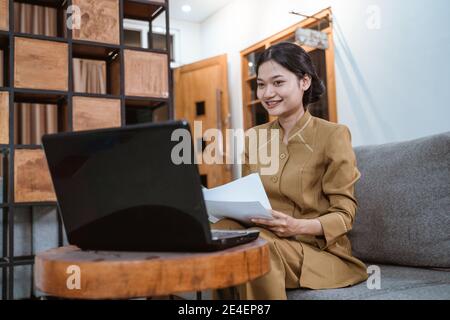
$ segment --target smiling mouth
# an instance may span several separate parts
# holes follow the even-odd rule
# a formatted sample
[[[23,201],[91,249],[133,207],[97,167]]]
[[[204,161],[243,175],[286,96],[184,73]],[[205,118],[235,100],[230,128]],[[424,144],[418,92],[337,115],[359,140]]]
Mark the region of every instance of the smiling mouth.
[[[265,103],[269,109],[270,109],[274,108],[280,104],[283,100],[282,99],[280,100],[266,100]]]

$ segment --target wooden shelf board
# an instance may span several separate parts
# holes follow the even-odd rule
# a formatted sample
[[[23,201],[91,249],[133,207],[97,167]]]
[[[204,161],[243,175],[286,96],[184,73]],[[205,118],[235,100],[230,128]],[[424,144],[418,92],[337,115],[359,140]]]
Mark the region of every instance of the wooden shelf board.
[[[33,4],[35,5],[51,7],[56,8],[61,8],[66,0],[14,0],[14,2],[23,3]]]
[[[74,92],[73,95],[73,97],[83,97],[94,98],[113,99],[118,99],[122,98],[118,95],[108,94],[102,94],[88,93],[78,92]]]
[[[148,52],[152,53],[165,54],[167,55],[168,54],[167,50],[159,49],[144,48],[135,46],[124,46],[124,49],[128,50],[137,51]]]
[[[43,90],[25,89],[14,89],[14,103],[35,103],[56,104],[60,101],[67,98],[67,92],[61,91],[47,91]]]
[[[50,36],[34,34],[30,33],[19,32],[15,32],[13,33],[14,37],[18,37],[32,39],[43,40],[59,42],[67,43],[67,39],[62,37],[54,36]]]
[[[113,57],[117,53],[119,53],[120,47],[115,45],[105,44],[93,42],[80,40],[73,40],[72,52],[73,58],[89,59],[98,60],[107,60]]]
[[[166,4],[158,1],[150,1],[128,0],[124,0],[124,18],[128,18],[133,19],[149,21],[154,19],[165,10]]]

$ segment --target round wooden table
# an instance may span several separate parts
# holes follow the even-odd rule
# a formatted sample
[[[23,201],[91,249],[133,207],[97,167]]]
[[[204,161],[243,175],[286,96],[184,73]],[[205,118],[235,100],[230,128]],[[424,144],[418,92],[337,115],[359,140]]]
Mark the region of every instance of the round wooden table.
[[[265,274],[270,270],[269,255],[269,249],[265,240],[260,238],[252,242],[222,251],[202,253],[129,252],[83,251],[74,246],[67,246],[49,250],[36,255],[34,270],[36,287],[46,295],[63,298],[78,299],[125,299],[143,297],[165,296],[181,292],[188,292],[229,287],[247,282]]]

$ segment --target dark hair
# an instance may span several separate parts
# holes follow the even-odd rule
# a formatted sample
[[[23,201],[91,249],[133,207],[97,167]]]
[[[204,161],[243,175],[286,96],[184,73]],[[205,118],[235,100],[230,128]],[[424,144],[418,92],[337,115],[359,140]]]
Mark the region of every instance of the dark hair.
[[[256,67],[256,74],[258,77],[259,68],[263,63],[272,60],[276,62],[285,68],[297,75],[298,79],[302,79],[307,73],[311,78],[311,84],[308,90],[305,91],[302,101],[305,111],[309,104],[319,101],[320,97],[325,92],[325,87],[322,81],[318,76],[314,65],[308,53],[297,44],[289,42],[281,42],[270,47],[264,51],[258,59]]]

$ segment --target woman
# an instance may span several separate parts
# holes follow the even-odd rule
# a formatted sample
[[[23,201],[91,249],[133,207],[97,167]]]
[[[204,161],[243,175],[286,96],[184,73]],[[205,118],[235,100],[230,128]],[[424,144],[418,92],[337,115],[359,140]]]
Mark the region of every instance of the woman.
[[[271,271],[264,276],[240,286],[224,290],[219,290],[214,293],[217,298],[262,299],[286,299],[286,289],[299,287],[315,289],[338,288],[356,284],[368,278],[365,265],[351,255],[351,246],[346,234],[351,230],[357,205],[354,195],[354,185],[360,176],[351,144],[351,134],[346,126],[329,122],[312,116],[307,109],[308,105],[317,101],[325,90],[322,82],[318,77],[309,55],[300,47],[292,43],[283,42],[268,48],[261,56],[257,64],[257,95],[263,106],[271,116],[276,116],[277,120],[252,128],[258,131],[262,129],[279,129],[279,141],[270,135],[263,144],[279,143],[279,162],[278,171],[272,175],[260,175],[272,207],[273,220],[258,219],[253,221],[258,227],[261,237],[268,241],[270,249]],[[245,159],[242,169],[242,176],[255,172],[260,172],[263,167],[262,163],[248,163],[248,141],[246,141]],[[214,224],[212,228],[225,229],[242,229],[241,225],[229,218]]]

